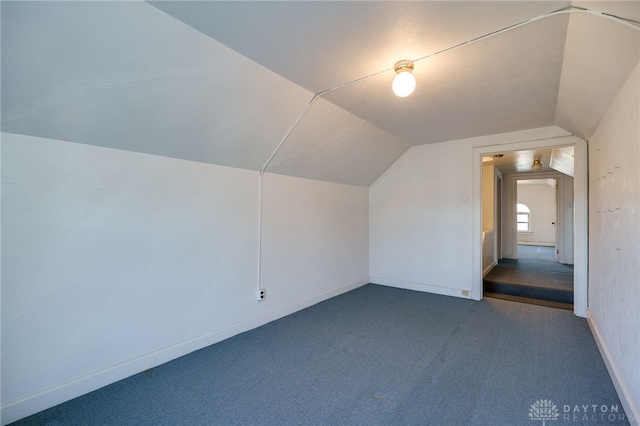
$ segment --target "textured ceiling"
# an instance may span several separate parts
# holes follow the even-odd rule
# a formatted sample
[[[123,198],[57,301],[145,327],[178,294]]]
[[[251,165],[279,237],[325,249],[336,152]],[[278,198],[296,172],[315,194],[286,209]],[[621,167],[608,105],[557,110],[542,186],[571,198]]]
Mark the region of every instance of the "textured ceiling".
[[[11,132],[243,168],[260,170],[284,139],[266,171],[367,187],[410,146],[557,125],[587,140],[640,58],[640,31],[601,17],[575,13],[549,17],[416,62],[417,91],[410,98],[398,99],[390,92],[393,62],[406,58],[418,59],[484,35],[571,5],[568,1],[370,2],[48,2],[2,2],[2,131]],[[640,2],[583,2],[574,4],[640,21]],[[314,98],[315,94],[356,80],[360,81]]]
[[[392,68],[394,63],[401,59],[416,59],[536,16],[569,6],[570,1],[464,1],[460,2],[442,1],[387,1],[355,2],[295,1],[291,2],[235,1],[192,2],[188,1],[150,1],[153,5],[256,62],[314,93],[325,90],[370,74]]]
[[[560,89],[558,95],[556,120],[555,124],[587,140],[593,135],[600,121],[640,59],[640,31],[619,24],[599,17],[583,14],[575,14],[570,17],[570,30],[567,36]],[[636,5],[636,20],[640,22],[640,2],[630,2]]]
[[[573,177],[574,173],[574,163],[573,146],[567,146],[556,148],[544,148],[506,152],[489,155],[483,157],[483,164],[490,163],[504,175],[523,173],[533,173],[532,166],[534,159],[540,160],[541,168],[536,173],[560,172]]]
[[[415,63],[414,74],[418,83],[414,94],[406,98],[398,98],[388,89],[394,74],[390,71],[328,94],[326,98],[413,145],[438,142],[528,129],[553,125],[562,66],[564,45],[568,16],[561,15],[516,29],[509,33],[491,38]]]
[[[256,170],[260,169],[311,96],[308,92],[143,2],[2,2],[2,127],[5,131]]]
[[[388,89],[395,74],[391,68],[400,59],[417,59],[535,17],[569,6],[569,1],[547,2],[532,1],[512,2],[183,2],[160,1],[152,4],[244,55],[314,93],[318,93],[372,74],[377,75],[324,95],[329,101],[412,145],[416,145],[548,126],[554,123],[556,102],[561,72],[568,15],[554,17],[465,47],[416,62],[414,73],[418,81],[416,92],[408,98],[399,99]]]

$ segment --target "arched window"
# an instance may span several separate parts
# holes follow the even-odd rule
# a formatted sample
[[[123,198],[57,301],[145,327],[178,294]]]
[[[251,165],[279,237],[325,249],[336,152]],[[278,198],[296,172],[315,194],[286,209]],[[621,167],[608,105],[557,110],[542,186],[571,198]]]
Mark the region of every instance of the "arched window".
[[[518,203],[517,206],[517,232],[530,232],[530,209],[526,205]]]

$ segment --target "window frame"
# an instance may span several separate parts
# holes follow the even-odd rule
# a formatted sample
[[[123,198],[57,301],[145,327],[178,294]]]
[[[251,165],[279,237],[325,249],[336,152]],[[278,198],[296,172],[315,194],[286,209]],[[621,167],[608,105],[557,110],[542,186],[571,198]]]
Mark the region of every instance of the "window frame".
[[[532,233],[531,226],[531,209],[526,205],[522,203],[517,203],[516,210],[516,233]],[[526,224],[527,230],[520,230],[520,224]],[[526,215],[526,221],[521,221],[520,218],[521,215]],[[521,211],[518,207],[523,206],[528,211]]]

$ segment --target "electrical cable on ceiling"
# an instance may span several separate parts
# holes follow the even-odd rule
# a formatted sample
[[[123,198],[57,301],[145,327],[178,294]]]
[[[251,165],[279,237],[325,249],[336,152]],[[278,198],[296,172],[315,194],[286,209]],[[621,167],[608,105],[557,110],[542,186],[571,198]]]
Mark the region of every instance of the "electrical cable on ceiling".
[[[260,170],[259,175],[259,183],[258,187],[259,197],[258,222],[258,265],[257,269],[258,279],[258,289],[259,293],[261,288],[262,256],[262,221],[263,199],[262,186],[263,188],[263,176],[266,169],[272,160],[273,159],[289,136],[297,126],[308,110],[320,95],[316,94],[311,99],[301,111],[292,125],[281,140],[281,141]]]
[[[443,53],[475,43],[526,25],[551,17],[565,14],[576,13],[582,13],[589,14],[614,21],[633,29],[640,30],[640,21],[636,21],[614,15],[588,9],[569,6],[569,7],[544,14],[503,28],[463,42],[413,60],[414,63],[437,55]],[[322,96],[338,89],[346,87],[372,77],[395,70],[391,67],[350,81],[319,92],[316,96]]]
[[[457,49],[530,24],[544,19],[565,14],[578,13],[588,14],[607,19],[616,22],[633,29],[640,31],[640,21],[637,21],[606,13],[589,9],[571,6],[538,16],[460,43],[441,50],[418,58],[413,61],[414,63],[437,55]],[[262,215],[263,199],[262,186],[263,176],[268,166],[293,131],[305,115],[314,102],[321,97],[334,91],[354,84],[390,71],[394,71],[394,66],[380,71],[369,74],[324,90],[315,94],[302,110],[294,122],[261,169],[259,175],[259,197],[258,226],[258,290],[261,289],[262,233]]]
[[[414,60],[415,62],[435,56],[442,53],[475,43],[520,27],[536,22],[540,20],[560,15],[574,13],[584,13],[605,18],[622,24],[633,29],[640,30],[640,22],[630,20],[613,15],[587,9],[570,6],[570,7],[545,14],[521,22],[472,39],[419,58]]]

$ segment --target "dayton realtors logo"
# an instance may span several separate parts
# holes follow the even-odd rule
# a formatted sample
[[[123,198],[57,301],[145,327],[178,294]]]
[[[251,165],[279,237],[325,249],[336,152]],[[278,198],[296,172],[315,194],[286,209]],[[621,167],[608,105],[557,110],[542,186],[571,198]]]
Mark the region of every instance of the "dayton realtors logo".
[[[583,423],[590,422],[620,422],[625,423],[634,421],[633,416],[628,416],[620,409],[619,405],[592,404],[584,405],[562,405],[562,416],[558,406],[550,400],[544,399],[540,399],[530,406],[528,417],[532,420],[542,421],[542,425],[545,426],[547,421],[555,421],[559,420],[567,422],[579,422]]]
[[[546,425],[546,421],[550,420],[555,421],[559,416],[559,411],[556,405],[552,401],[544,399],[536,401],[529,409],[529,416],[531,420],[543,421],[542,425],[545,426]]]

